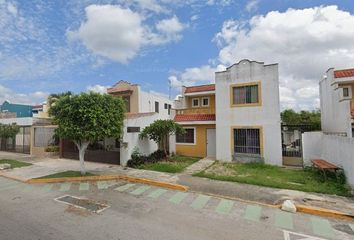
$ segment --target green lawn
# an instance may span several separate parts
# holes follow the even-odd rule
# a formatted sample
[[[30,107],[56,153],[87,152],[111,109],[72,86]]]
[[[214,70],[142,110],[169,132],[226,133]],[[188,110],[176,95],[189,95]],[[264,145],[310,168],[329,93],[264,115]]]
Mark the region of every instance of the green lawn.
[[[0,164],[10,164],[11,166],[11,168],[18,168],[33,165],[30,163],[28,163],[15,160],[7,159],[1,159],[0,162]]]
[[[63,171],[65,172],[61,172],[49,175],[43,176],[36,179],[42,179],[55,178],[72,177],[90,176],[94,176],[96,175],[88,172],[84,175],[83,174],[82,176],[80,171]]]
[[[270,165],[251,163],[247,164],[233,163],[223,163],[217,162],[213,165],[204,171],[193,175],[200,177],[204,177],[217,180],[236,182],[276,188],[298,190],[308,192],[313,192],[339,195],[346,196],[351,196],[350,187],[337,181],[335,177],[329,177],[325,183],[323,177],[311,169],[302,170],[288,169]]]
[[[175,157],[171,157],[168,161],[163,161],[155,163],[148,164],[144,164],[137,167],[137,168],[141,169],[157,171],[162,172],[175,173],[179,173],[185,170],[185,168],[199,160],[199,158],[188,157],[184,156],[173,156]]]

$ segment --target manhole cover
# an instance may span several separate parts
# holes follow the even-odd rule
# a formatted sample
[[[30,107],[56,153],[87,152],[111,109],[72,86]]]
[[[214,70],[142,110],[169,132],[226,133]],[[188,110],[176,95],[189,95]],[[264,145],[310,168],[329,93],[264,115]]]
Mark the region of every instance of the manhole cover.
[[[66,195],[55,199],[56,201],[61,202],[66,204],[71,205],[75,207],[82,208],[90,211],[96,213],[102,212],[104,210],[110,206],[100,203],[98,203],[92,200],[88,199],[82,198]]]

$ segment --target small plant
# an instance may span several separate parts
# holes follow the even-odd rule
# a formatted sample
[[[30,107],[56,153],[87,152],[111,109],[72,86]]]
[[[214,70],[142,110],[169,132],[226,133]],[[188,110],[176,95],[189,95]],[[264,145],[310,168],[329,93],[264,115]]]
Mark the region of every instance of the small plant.
[[[55,145],[51,145],[45,148],[45,152],[59,152],[59,148],[60,150],[59,146]]]
[[[158,150],[154,152],[147,156],[143,155],[140,153],[138,148],[136,147],[135,147],[131,155],[131,159],[127,162],[127,166],[130,167],[135,168],[147,163],[155,163],[160,161],[166,158],[166,155],[164,151],[162,150]]]

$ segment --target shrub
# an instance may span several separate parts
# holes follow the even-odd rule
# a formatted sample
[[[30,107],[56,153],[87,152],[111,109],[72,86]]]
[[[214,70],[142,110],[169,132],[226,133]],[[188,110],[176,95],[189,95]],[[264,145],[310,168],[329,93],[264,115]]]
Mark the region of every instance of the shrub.
[[[166,155],[164,151],[162,150],[158,150],[154,152],[147,156],[143,155],[140,153],[138,148],[134,148],[134,149],[131,155],[131,159],[129,161],[128,159],[127,166],[130,167],[135,168],[141,165],[149,163],[155,163],[161,161],[161,160],[166,158]]]
[[[45,152],[59,152],[59,146],[55,145],[51,145],[45,148]]]

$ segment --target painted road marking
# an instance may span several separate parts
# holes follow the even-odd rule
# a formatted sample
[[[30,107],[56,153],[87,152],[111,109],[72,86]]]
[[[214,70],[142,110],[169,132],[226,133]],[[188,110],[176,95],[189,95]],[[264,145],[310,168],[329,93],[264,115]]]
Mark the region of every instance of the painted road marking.
[[[44,185],[42,188],[42,190],[47,192],[51,190],[53,188],[53,184],[46,184],[48,185]]]
[[[112,181],[107,181],[108,188],[109,187],[111,187],[117,184],[118,183],[114,180],[110,180]]]
[[[88,183],[80,183],[79,187],[79,191],[85,191],[89,190],[90,186],[90,184]]]
[[[126,184],[118,187],[113,190],[115,190],[121,192],[125,191],[134,186],[136,185],[134,184],[128,183],[130,184]]]
[[[289,229],[293,229],[293,217],[291,213],[280,211],[276,211],[275,216],[275,224],[277,227]]]
[[[171,202],[177,204],[181,203],[183,200],[188,194],[189,193],[182,192],[178,192],[168,200]]]
[[[34,188],[34,186],[32,185],[27,185],[27,186],[23,188],[24,193],[25,192],[29,192],[33,190]]]
[[[107,182],[105,181],[97,181],[96,184],[98,189],[102,190],[103,189],[107,189],[109,186]]]
[[[1,188],[0,191],[14,189],[12,188],[16,188],[20,186],[21,186],[21,184],[17,182],[10,182],[6,184],[1,186],[0,187]]]
[[[259,206],[247,205],[244,218],[248,220],[255,221],[259,222],[258,221],[260,220],[262,208]]]
[[[324,240],[326,239],[316,237],[303,234],[292,232],[284,230],[283,229],[284,236],[284,240]],[[302,238],[299,238],[300,237]]]
[[[202,209],[208,202],[211,197],[209,196],[204,195],[200,195],[192,202],[191,207],[197,209]]]
[[[71,187],[71,183],[62,183],[60,187],[59,191],[66,192],[64,191],[69,191]]]
[[[349,225],[353,232],[354,232],[354,224],[349,224]]]
[[[328,237],[332,238],[334,236],[334,232],[328,220],[315,217],[311,217],[312,226],[313,232],[317,235],[323,236],[324,237]]]
[[[165,189],[158,189],[154,191],[149,194],[148,197],[150,197],[154,199],[156,199],[160,197],[162,195],[168,191]]]
[[[140,187],[131,192],[130,193],[134,195],[140,195],[152,187],[150,186],[140,186]]]
[[[222,199],[218,205],[215,210],[217,210],[215,211],[221,214],[228,214],[231,210],[234,204],[234,202],[230,200]]]

